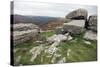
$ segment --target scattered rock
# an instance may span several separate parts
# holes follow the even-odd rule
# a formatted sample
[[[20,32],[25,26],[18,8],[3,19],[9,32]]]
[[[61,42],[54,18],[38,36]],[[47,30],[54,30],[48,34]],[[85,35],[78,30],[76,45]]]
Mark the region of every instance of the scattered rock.
[[[51,60],[52,63],[54,63],[58,62],[57,59],[58,58],[62,57],[61,56],[61,54],[54,53],[53,58]]]
[[[72,40],[74,38],[70,36],[69,35],[67,40]]]
[[[85,43],[90,45],[91,43],[91,42],[84,40],[84,44]]]
[[[62,41],[67,40],[67,36],[60,34],[56,35],[56,34],[52,36],[47,39],[47,41],[52,42],[58,41]]]
[[[88,15],[88,14],[87,10],[83,9],[79,8],[81,9],[78,9],[69,13],[66,17],[66,18],[73,19],[86,19]]]
[[[47,50],[47,51],[49,54],[53,54],[58,50],[57,46],[59,45],[60,41],[55,41]]]
[[[97,33],[90,30],[86,31],[86,32],[83,38],[89,40],[97,40]]]
[[[93,15],[89,17],[88,24],[88,29],[92,30],[97,32],[97,16],[95,14],[93,17]]]
[[[69,33],[67,33],[64,35],[68,37],[67,38],[68,41],[73,39],[74,38],[70,36]]]
[[[39,45],[41,46],[33,47],[30,51],[31,54],[32,52],[32,58],[30,60],[31,62],[34,61],[35,58],[40,54],[43,49],[43,45]]]

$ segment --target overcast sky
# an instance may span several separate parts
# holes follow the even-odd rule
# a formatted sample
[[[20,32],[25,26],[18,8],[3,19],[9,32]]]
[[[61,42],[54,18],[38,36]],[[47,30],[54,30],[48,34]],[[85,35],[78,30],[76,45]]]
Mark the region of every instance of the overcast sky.
[[[14,14],[24,15],[28,15],[41,16],[45,16],[60,17],[65,17],[69,12],[79,8],[83,8],[87,10],[89,15],[97,14],[97,7],[95,6],[79,5],[73,4],[69,4],[55,3],[45,3],[41,2],[27,1],[15,1],[14,4]]]

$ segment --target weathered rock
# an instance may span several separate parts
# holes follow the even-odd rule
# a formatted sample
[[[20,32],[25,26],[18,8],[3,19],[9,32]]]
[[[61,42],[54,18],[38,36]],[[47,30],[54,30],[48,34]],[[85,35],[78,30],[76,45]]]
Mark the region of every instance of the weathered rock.
[[[88,32],[87,30],[83,38],[89,40],[97,40],[97,33],[90,30]]]
[[[55,41],[48,49],[46,52],[50,54],[54,54],[58,49],[57,46],[59,45],[60,41]]]
[[[71,19],[86,19],[88,15],[88,14],[87,10],[83,9],[77,9],[77,10],[70,12],[66,17],[66,18]]]
[[[61,56],[61,54],[55,53],[54,52],[53,57],[51,60],[51,63],[57,63],[58,61],[59,60],[59,62],[62,58],[60,60],[58,58],[62,57]]]
[[[14,24],[13,38],[13,42],[15,46],[16,45],[20,43],[22,43],[26,41],[36,37],[37,36],[39,32],[39,28],[37,27],[33,27],[36,25],[32,24],[26,24],[22,23],[24,24],[20,23],[22,24],[18,23],[20,24]],[[33,26],[32,27],[32,25],[33,25]],[[27,28],[29,29],[26,29]]]
[[[95,14],[93,17],[93,15],[89,17],[88,24],[88,29],[92,30],[97,32],[97,16]]]
[[[67,36],[60,34],[56,35],[56,34],[52,36],[47,39],[47,41],[52,42],[58,41],[62,41],[67,40]]]
[[[18,24],[13,24],[13,30],[16,31],[24,31],[36,29],[40,29],[39,28],[37,25],[30,23],[16,23]]]
[[[13,36],[13,41],[14,45],[16,45],[20,43],[22,43],[33,38],[34,37],[36,37],[38,33],[37,34],[37,30],[29,30],[27,31],[19,31],[21,32],[17,31],[14,31]]]
[[[84,30],[85,22],[85,20],[72,20],[72,21],[68,23],[64,23],[63,29],[63,33],[71,33],[73,35],[79,34],[83,32],[84,32],[85,28]]]
[[[30,50],[30,53],[32,53],[32,58],[30,60],[31,62],[35,60],[34,59],[38,56],[36,55],[39,55],[44,48],[41,44],[40,46],[34,47]]]

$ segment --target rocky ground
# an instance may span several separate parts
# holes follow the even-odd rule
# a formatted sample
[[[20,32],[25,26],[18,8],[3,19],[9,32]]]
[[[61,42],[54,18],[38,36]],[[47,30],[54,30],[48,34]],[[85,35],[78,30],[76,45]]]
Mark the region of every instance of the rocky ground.
[[[87,40],[83,38],[83,34],[80,34],[82,35],[72,37],[68,40],[65,39],[67,38],[63,38],[65,37],[61,35],[53,35],[55,33],[51,32],[45,32],[44,34],[47,33],[51,33],[49,34],[53,33],[52,34],[51,36],[49,35],[45,35],[45,37],[49,37],[50,40],[50,38],[52,39],[52,36],[56,38],[53,38],[54,39],[55,39],[53,43],[51,39],[49,42],[41,43],[39,41],[37,42],[33,42],[32,40],[27,42],[22,43],[24,44],[20,44],[16,46],[15,45],[14,53],[15,57],[14,55],[15,60],[13,61],[15,61],[15,65],[19,65],[34,64],[44,64],[61,63],[76,62],[90,61],[94,61],[98,59],[96,57],[97,53],[96,54],[97,46],[97,41],[95,40]],[[63,37],[61,40],[59,40],[59,38],[60,36]],[[44,33],[40,34],[42,35],[42,34]]]
[[[19,24],[14,26],[14,32],[13,30],[14,36],[14,65],[20,65],[37,64],[46,64],[63,63],[75,62],[92,61],[96,61],[97,59],[97,26],[97,16],[90,16],[88,20],[87,19],[87,14],[88,14],[86,10],[82,9],[78,9],[70,13],[65,17],[71,21],[69,21],[65,22],[61,27],[57,27],[55,30],[49,31],[43,31],[39,30],[39,29],[36,25],[32,24]],[[34,30],[36,31],[33,31]]]

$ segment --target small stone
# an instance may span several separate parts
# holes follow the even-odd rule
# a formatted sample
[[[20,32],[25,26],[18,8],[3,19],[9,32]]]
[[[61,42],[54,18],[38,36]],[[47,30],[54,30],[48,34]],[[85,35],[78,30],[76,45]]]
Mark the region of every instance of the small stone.
[[[74,38],[69,35],[67,40],[72,40]]]
[[[83,42],[90,45],[92,43],[88,41],[85,41]]]

